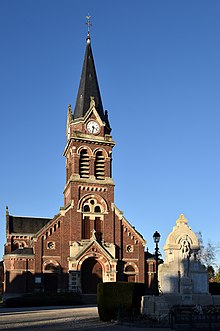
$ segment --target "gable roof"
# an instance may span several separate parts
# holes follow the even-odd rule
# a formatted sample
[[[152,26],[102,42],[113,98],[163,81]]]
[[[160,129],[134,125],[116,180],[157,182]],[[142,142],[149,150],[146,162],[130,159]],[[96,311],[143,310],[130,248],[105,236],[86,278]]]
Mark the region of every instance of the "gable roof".
[[[18,248],[11,253],[11,254],[20,255],[31,255],[35,254],[33,252],[33,248],[23,247],[25,248]]]
[[[144,246],[146,243],[146,242],[144,238],[141,234],[141,233],[137,231],[135,227],[131,225],[127,219],[123,216],[123,212],[115,205],[114,204],[115,208],[115,211],[117,216],[121,219],[124,224],[125,225],[129,228],[132,233],[137,236]]]
[[[9,215],[9,233],[26,234],[35,234],[49,222],[52,220],[49,218],[44,218],[16,216]]]

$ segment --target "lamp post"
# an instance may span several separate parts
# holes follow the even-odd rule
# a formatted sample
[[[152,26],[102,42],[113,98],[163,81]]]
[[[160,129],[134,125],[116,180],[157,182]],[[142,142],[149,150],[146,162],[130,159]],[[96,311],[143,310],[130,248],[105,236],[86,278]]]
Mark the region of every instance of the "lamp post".
[[[159,249],[158,244],[160,240],[160,235],[158,231],[155,231],[153,235],[153,239],[155,244],[156,244],[155,248],[155,252],[156,268],[156,275],[155,286],[156,284],[155,295],[159,296],[157,295],[159,295],[158,273],[158,267],[159,253]]]

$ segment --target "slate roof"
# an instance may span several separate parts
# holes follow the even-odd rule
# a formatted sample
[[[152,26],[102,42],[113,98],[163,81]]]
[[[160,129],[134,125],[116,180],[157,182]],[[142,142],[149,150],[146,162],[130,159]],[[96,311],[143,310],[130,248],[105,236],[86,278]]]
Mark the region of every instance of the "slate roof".
[[[35,254],[33,252],[33,248],[30,248],[27,247],[23,248],[19,248],[13,251],[11,254],[24,255],[31,255]]]
[[[11,216],[10,214],[9,219],[9,231],[10,233],[27,234],[35,234],[49,222],[52,220],[49,218],[39,218],[31,217],[15,216]]]
[[[87,43],[82,71],[79,87],[76,103],[73,116],[73,119],[83,118],[90,106],[90,96],[94,97],[95,102],[95,106],[98,113],[102,120],[102,121],[107,122],[107,114],[104,114],[102,102],[98,83],[95,66],[92,52],[90,36],[89,34],[87,37]]]
[[[150,253],[148,250],[146,251],[145,252],[145,259],[150,259],[155,260],[155,255]]]

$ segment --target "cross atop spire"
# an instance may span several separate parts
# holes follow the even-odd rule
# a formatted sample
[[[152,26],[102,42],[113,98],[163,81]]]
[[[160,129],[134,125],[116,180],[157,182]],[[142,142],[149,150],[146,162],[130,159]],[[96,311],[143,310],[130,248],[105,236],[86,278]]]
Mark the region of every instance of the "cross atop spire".
[[[89,14],[86,16],[87,22],[85,24],[87,25],[88,29],[87,37],[90,37],[90,28],[92,25],[91,20],[91,16]]]

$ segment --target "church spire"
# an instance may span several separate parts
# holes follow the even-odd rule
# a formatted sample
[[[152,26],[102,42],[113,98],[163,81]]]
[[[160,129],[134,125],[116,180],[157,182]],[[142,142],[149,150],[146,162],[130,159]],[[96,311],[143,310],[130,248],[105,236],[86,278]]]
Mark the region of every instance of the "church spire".
[[[106,115],[104,114],[101,97],[97,78],[95,66],[92,52],[90,34],[90,28],[91,24],[90,17],[88,14],[87,19],[88,31],[86,40],[87,42],[82,71],[79,87],[73,118],[75,119],[82,118],[90,108],[90,103],[91,97],[93,97],[96,105],[96,109],[103,122],[106,122]]]

